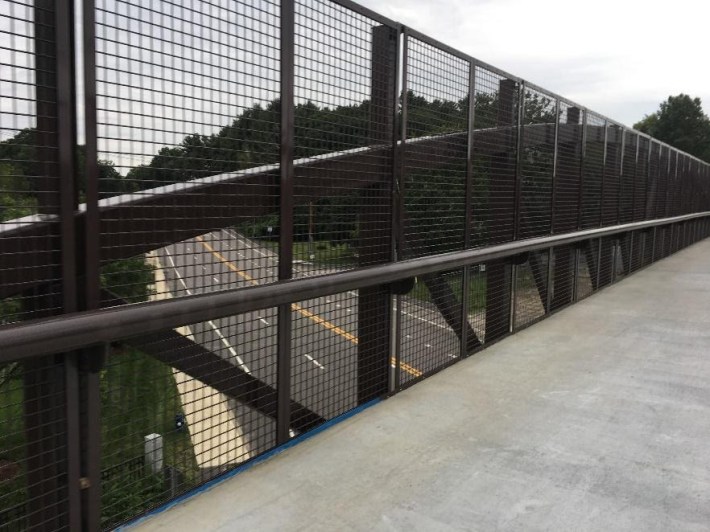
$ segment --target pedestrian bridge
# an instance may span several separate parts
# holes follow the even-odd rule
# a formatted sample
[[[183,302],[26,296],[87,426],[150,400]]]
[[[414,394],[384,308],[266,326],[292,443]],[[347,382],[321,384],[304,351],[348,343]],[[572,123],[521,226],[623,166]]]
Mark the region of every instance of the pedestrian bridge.
[[[629,531],[708,530],[710,510],[710,242],[704,241],[657,263],[634,276],[438,374],[388,400],[377,403],[318,434],[137,524],[130,530],[385,530],[590,530]]]
[[[285,449],[291,449],[146,524],[176,528],[467,528],[601,528],[688,528],[708,521],[704,435],[705,256],[710,228],[710,164],[348,0],[168,0],[112,2],[88,0],[15,0],[0,18],[0,531],[93,531],[120,527]]]

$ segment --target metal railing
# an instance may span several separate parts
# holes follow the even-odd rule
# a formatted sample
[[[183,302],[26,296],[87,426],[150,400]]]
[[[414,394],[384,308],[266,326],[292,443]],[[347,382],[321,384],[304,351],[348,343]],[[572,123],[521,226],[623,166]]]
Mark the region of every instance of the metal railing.
[[[12,0],[3,9],[0,132],[0,511],[0,529],[74,530],[112,528],[367,401],[392,394],[710,234],[710,189],[708,164],[346,0],[290,1],[196,1]]]

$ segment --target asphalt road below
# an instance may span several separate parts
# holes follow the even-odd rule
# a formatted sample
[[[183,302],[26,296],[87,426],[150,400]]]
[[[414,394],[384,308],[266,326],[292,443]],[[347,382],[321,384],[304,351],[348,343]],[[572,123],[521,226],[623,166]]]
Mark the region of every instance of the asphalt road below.
[[[357,390],[358,295],[355,290],[317,299],[293,303],[292,308],[292,398],[325,418],[331,418],[356,406]],[[164,271],[167,286],[173,297],[244,287],[272,282],[277,279],[278,255],[228,228],[163,248],[156,253]],[[276,308],[272,308],[190,325],[195,341],[271,386],[276,386],[277,315]],[[434,306],[428,303],[401,297],[402,341],[401,375],[403,380],[414,378],[450,359],[458,356],[458,339]],[[240,425],[253,450],[259,452],[272,446],[273,420],[243,405],[238,405],[235,410]],[[309,265],[294,265],[294,276],[302,277],[334,272]]]

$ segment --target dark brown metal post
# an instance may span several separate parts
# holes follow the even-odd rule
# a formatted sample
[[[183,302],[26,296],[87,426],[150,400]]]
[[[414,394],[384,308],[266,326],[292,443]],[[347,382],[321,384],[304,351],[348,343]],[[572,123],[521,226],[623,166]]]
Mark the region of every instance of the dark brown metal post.
[[[83,235],[77,234],[77,241],[84,246],[79,247],[78,264],[85,283],[79,289],[80,309],[93,310],[100,308],[100,239],[101,235],[98,205],[99,197],[99,178],[97,134],[95,2],[91,0],[82,0],[83,33],[81,37],[83,56],[85,156],[86,210],[86,221],[83,227]],[[82,525],[85,530],[101,530],[101,416],[100,371],[105,362],[106,354],[103,346],[83,350],[80,360],[80,399],[83,406],[81,414],[81,430],[83,442],[82,467],[83,486],[82,495]]]
[[[513,240],[515,221],[515,194],[510,194],[516,188],[516,146],[517,136],[513,130],[516,120],[516,98],[518,87],[516,80],[504,79],[499,83],[498,100],[497,125],[508,128],[501,147],[501,151],[491,156],[489,183],[489,210],[488,242],[492,244]],[[509,260],[491,262],[486,265],[486,327],[485,340],[488,344],[508,334],[510,327],[512,281]]]
[[[60,280],[58,287],[47,285],[36,289],[29,300],[34,307],[33,318],[55,314],[58,307],[64,312],[76,311],[76,274],[73,223],[75,197],[74,182],[73,59],[72,33],[73,23],[71,5],[68,1],[36,0],[34,6],[36,119],[37,171],[33,186],[36,192],[38,211],[42,214],[59,216],[59,238],[53,248],[58,255],[51,262],[60,265],[51,278]],[[24,415],[26,436],[27,526],[33,530],[62,530],[79,526],[80,502],[78,486],[79,458],[77,375],[74,355],[58,355],[34,359],[24,365]]]
[[[464,249],[469,249],[472,245],[473,203],[473,162],[474,146],[475,96],[476,68],[475,64],[469,60],[468,66],[469,70],[468,83],[467,136],[467,149],[464,216]],[[470,276],[471,266],[464,266],[462,273],[461,320],[462,324],[470,325],[468,320],[469,308]],[[467,326],[462,328],[460,342],[460,357],[467,357],[470,353],[468,346],[469,334]]]
[[[77,206],[76,159],[75,73],[74,62],[74,12],[72,0],[56,0],[55,7],[56,48],[57,140],[59,170],[61,255],[62,309],[64,313],[76,312],[78,308],[77,294],[78,290],[77,246],[74,215]],[[67,522],[69,530],[78,530],[81,526],[81,493],[80,489],[82,436],[80,430],[80,385],[77,353],[65,353],[64,358],[64,368],[66,403],[66,450],[67,464],[66,485],[68,502],[67,509]]]
[[[280,134],[279,237],[279,250],[278,277],[280,281],[292,278],[294,221],[293,215],[294,173],[293,161],[295,126],[294,93],[295,63],[295,13],[294,0],[281,0],[280,9]],[[291,304],[278,305],[277,374],[277,424],[276,437],[277,445],[286,442],[290,437],[289,429],[291,420],[290,406],[291,386],[291,341],[292,327]]]
[[[581,109],[574,107],[567,107],[566,122],[570,132],[563,137],[558,137],[558,152],[563,150],[572,156],[562,157],[558,155],[554,196],[556,201],[552,208],[557,211],[553,233],[562,233],[574,231],[577,227],[579,222],[579,194],[581,178],[580,170],[581,166],[581,136],[578,127],[580,123]],[[576,248],[566,246],[555,248],[552,296],[550,309],[555,310],[573,301],[577,265]],[[577,204],[577,210],[574,214],[567,212],[565,216],[560,216],[572,204]]]
[[[358,404],[363,403],[387,393],[389,386],[389,375],[392,322],[392,297],[387,286],[377,286],[359,290],[358,311]],[[361,265],[382,264],[393,260],[393,249],[391,236],[393,232],[392,221],[394,162],[393,153],[383,152],[382,157],[374,161],[382,175],[390,177],[361,191],[364,198],[359,216],[358,256]],[[396,99],[398,34],[397,30],[388,26],[373,27],[372,36],[370,123],[370,139],[373,144],[391,145],[395,136],[394,109]]]

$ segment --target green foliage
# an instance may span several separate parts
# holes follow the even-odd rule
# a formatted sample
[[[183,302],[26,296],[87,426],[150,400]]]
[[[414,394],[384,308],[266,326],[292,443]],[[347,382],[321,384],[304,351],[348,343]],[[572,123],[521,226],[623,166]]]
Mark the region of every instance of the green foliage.
[[[180,396],[170,367],[134,349],[121,347],[113,349],[106,368],[100,373],[102,472],[118,468],[102,482],[102,520],[105,527],[118,523],[170,498],[173,494],[160,475],[145,474],[142,467],[126,467],[132,460],[143,458],[143,436],[157,432],[163,436],[164,464],[181,472],[187,487],[196,485],[200,478],[188,430],[177,431],[174,426],[174,416],[182,411]],[[0,366],[0,458],[24,468],[26,453],[26,435],[24,427],[22,367],[17,364]],[[10,508],[26,503],[26,478],[22,468],[21,474],[14,479],[0,482],[0,508]]]
[[[38,213],[37,194],[46,191],[46,181],[42,180],[47,173],[56,171],[54,161],[46,160],[47,155],[41,145],[42,140],[37,138],[37,131],[30,127],[18,132],[15,136],[0,143],[0,222]],[[111,161],[98,160],[100,190],[104,194],[111,195],[133,191],[135,188],[132,183],[121,176]],[[76,193],[77,201],[81,202],[85,201],[86,185],[85,156],[85,146],[77,146],[75,164],[77,174]],[[52,204],[57,204],[55,199]]]
[[[468,304],[468,309],[471,314],[479,312],[485,309],[486,293],[486,275],[482,272],[473,272],[470,277],[469,283]],[[418,278],[413,288],[406,296],[429,303],[432,303],[431,295],[426,285],[421,279]],[[452,291],[459,300],[463,289],[462,278],[459,274],[447,277],[446,281],[449,285]]]
[[[170,493],[165,491],[165,482],[161,475],[148,475],[138,479],[132,479],[127,483],[113,482],[105,482],[102,486],[102,528],[111,528],[115,525],[136,516],[170,498]]]
[[[111,262],[101,269],[101,286],[130,303],[144,302],[148,300],[153,290],[151,286],[154,282],[154,267],[144,261],[143,256]]]
[[[658,112],[646,116],[633,127],[690,154],[710,162],[710,120],[703,110],[700,98],[692,98],[684,93],[676,96],[669,96],[667,100],[661,103]]]
[[[177,431],[174,426],[174,416],[182,411],[180,396],[170,367],[134,349],[120,347],[113,350],[106,367],[100,374],[100,388],[102,419],[102,469],[125,465],[130,460],[143,456],[144,436],[155,432],[163,436],[164,464],[180,470],[188,483],[194,483],[199,477],[188,430]],[[130,469],[103,482],[102,504],[104,522],[117,523],[155,505],[171,496],[161,476],[148,475],[138,479],[132,478]]]
[[[32,193],[29,181],[20,168],[17,166],[7,162],[0,162],[0,221],[4,221],[23,217],[36,213],[37,203],[36,199]]]

